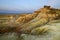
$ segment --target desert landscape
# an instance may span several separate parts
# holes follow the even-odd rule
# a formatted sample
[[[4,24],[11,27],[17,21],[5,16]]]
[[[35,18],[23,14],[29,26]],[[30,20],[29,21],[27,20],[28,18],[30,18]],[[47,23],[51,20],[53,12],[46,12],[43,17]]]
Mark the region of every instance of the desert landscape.
[[[16,14],[4,15],[0,15],[0,40],[60,40],[59,36],[60,38],[60,9],[53,8],[49,6],[45,6],[37,10],[30,14]]]

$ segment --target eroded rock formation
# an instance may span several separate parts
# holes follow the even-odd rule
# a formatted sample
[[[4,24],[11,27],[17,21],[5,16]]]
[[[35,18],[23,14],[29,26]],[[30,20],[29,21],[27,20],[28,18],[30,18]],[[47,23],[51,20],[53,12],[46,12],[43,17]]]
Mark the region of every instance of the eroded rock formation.
[[[30,33],[30,35],[33,29],[34,31],[37,27],[38,30],[38,27],[41,27],[42,28],[39,29],[45,30],[46,28],[46,32],[47,31],[46,27],[42,27],[41,26],[45,25],[46,24],[51,21],[60,19],[59,16],[60,18],[60,9],[51,8],[50,6],[44,6],[44,8],[42,8],[34,12],[34,13],[29,15],[33,15],[34,18],[31,17],[33,16],[31,16],[27,15],[31,18],[27,18],[25,21],[28,19],[32,19],[32,20],[29,21],[23,25],[17,28],[18,32],[26,33]],[[35,14],[37,14],[37,16],[35,18],[34,16],[36,16],[32,14]],[[26,17],[25,16],[25,18],[26,18]],[[44,30],[44,32],[45,32],[45,31]],[[33,34],[34,34],[34,33],[33,32]]]
[[[1,32],[4,33],[9,30],[9,31],[13,31],[18,33],[27,33],[27,34],[34,34],[34,32],[32,32],[39,29],[40,31],[38,31],[39,33],[36,34],[40,34],[42,32],[43,33],[43,32],[46,32],[48,29],[46,29],[47,27],[41,27],[41,26],[43,26],[49,22],[54,20],[60,20],[60,9],[51,8],[50,6],[44,6],[45,7],[38,10],[31,14],[27,14],[28,15],[21,16],[17,18],[17,20],[15,20],[15,22],[13,23],[13,25],[12,25],[13,28],[13,25],[16,25],[16,28],[14,30],[10,30],[7,28],[0,29],[0,34]],[[11,22],[9,22],[5,26],[9,23],[9,24],[12,24]],[[18,23],[19,26],[16,25]],[[7,30],[5,32],[3,30]],[[8,25],[10,27],[11,25]],[[15,23],[17,23],[15,24]],[[41,28],[40,28],[41,27]]]

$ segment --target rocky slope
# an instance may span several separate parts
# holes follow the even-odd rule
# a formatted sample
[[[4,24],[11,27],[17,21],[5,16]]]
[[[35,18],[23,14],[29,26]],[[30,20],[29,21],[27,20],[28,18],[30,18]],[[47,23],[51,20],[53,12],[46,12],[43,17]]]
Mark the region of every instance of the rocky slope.
[[[50,6],[43,6],[45,7],[38,10],[31,14],[27,14],[23,16],[21,16],[15,19],[15,18],[11,16],[9,21],[4,22],[1,24],[0,25],[0,40],[6,40],[4,39],[9,40],[19,40],[17,39],[22,40],[19,38],[21,38],[25,40],[60,40],[59,36],[60,38],[60,9],[51,8]],[[2,32],[2,36],[1,34]],[[3,34],[4,33],[6,34]],[[17,33],[17,34],[16,35],[16,33]],[[7,34],[8,34],[8,35],[7,36]],[[22,37],[23,37],[24,38],[22,38]]]
[[[38,27],[32,30],[32,32],[33,34],[37,34],[37,35],[31,35],[31,34],[22,34],[19,36],[14,32],[13,33],[6,33],[3,35],[0,34],[0,40],[60,40],[60,20],[55,20],[55,21],[52,21],[47,24],[41,27]],[[49,29],[48,31],[47,29]],[[47,30],[47,33],[46,30]],[[43,30],[45,30],[43,31]],[[44,31],[45,31],[45,32]],[[40,33],[40,34],[39,33]],[[39,35],[38,34],[39,34]]]
[[[12,16],[10,17],[11,20],[4,23],[3,23],[0,25],[2,28],[0,29],[0,32],[5,33],[5,32],[10,32],[11,30],[12,32],[22,33],[22,34],[27,33],[27,34],[35,34],[31,32],[35,31],[35,29],[37,30],[39,28],[40,31],[42,31],[43,30],[43,32],[47,31],[48,29],[46,29],[46,27],[41,27],[42,26],[46,25],[49,22],[54,20],[59,20],[60,19],[60,9],[51,8],[50,6],[44,6],[45,7],[38,10],[31,14],[27,14],[27,15],[21,16],[14,20],[14,18]],[[4,28],[4,26],[8,28]],[[11,27],[12,29],[9,29]],[[38,34],[40,34],[40,32]],[[6,30],[6,31],[3,31]],[[13,20],[12,20],[13,19]],[[3,26],[3,27],[2,26]],[[14,28],[15,27],[15,28]],[[41,27],[41,28],[40,28]]]
[[[48,23],[49,22],[54,20],[59,20],[60,19],[60,10],[59,9],[52,8],[50,6],[44,6],[44,8],[42,8],[34,12],[33,14],[37,14],[37,16],[36,17],[34,17],[35,15],[33,15],[34,18],[32,18],[33,17],[28,15],[28,16],[31,17],[31,18],[28,18],[31,19],[32,18],[33,19],[27,22],[28,22],[23,24],[24,24],[17,28],[17,30],[18,32],[27,33],[27,34],[32,34],[32,32],[34,29],[39,28],[40,26],[41,28],[38,30],[42,29],[45,30],[46,27],[41,27],[42,26]],[[23,21],[27,21],[27,19]],[[32,14],[30,14],[31,16]],[[26,17],[25,18],[26,18]],[[20,20],[21,20],[21,19]],[[21,23],[21,22],[20,22]],[[47,30],[46,30],[47,31]]]

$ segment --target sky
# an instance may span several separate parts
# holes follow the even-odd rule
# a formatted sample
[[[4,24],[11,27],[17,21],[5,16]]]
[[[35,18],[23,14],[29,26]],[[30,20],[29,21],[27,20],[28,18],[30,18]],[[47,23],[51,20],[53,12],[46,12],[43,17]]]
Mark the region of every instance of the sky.
[[[0,13],[27,13],[32,12],[38,9],[43,7],[45,5],[50,5],[52,7],[56,8],[60,8],[60,0],[0,0]]]

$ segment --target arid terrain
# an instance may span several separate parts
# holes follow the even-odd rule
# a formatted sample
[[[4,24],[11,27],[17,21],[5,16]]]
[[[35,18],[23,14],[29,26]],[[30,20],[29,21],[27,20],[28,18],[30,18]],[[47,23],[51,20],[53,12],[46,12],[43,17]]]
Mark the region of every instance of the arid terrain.
[[[34,11],[32,14],[14,14],[12,15],[11,13],[10,15],[0,15],[0,34],[1,36],[0,36],[0,40],[3,40],[6,39],[6,40],[60,40],[59,36],[60,37],[60,9],[53,8],[49,6],[45,6],[43,8],[38,9],[37,11]],[[5,38],[3,39],[3,38]],[[6,36],[6,37],[5,37]]]

